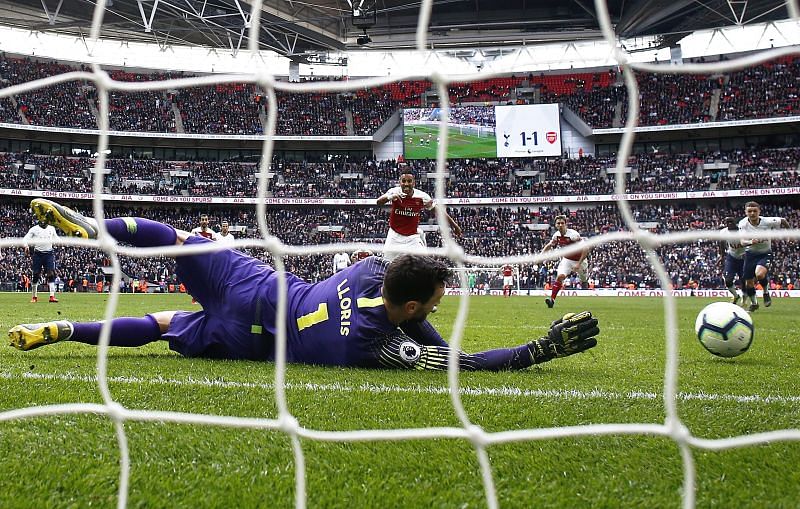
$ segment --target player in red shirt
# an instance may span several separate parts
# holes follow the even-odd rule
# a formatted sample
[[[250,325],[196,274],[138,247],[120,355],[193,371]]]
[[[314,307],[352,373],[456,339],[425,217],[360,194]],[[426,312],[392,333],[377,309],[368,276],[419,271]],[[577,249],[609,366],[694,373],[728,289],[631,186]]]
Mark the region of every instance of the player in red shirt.
[[[209,216],[206,214],[201,214],[199,222],[199,226],[191,230],[191,234],[200,236],[210,240],[217,240],[219,234],[209,227]]]
[[[588,263],[585,257],[589,254],[587,249],[582,251],[564,256],[560,261],[557,271],[557,278],[552,287],[551,292],[551,296],[544,301],[550,309],[553,307],[557,295],[563,286],[564,279],[572,272],[576,272],[585,285],[588,278]],[[555,219],[555,225],[557,230],[553,235],[550,241],[543,247],[542,253],[557,247],[562,248],[581,242],[584,240],[576,230],[567,228],[567,220],[565,215],[558,215]]]
[[[376,203],[380,206],[391,203],[389,230],[386,238],[384,256],[387,260],[391,260],[403,253],[424,249],[425,243],[419,229],[420,217],[422,210],[428,210],[435,214],[436,205],[432,198],[427,193],[415,188],[415,177],[411,172],[404,170],[400,177],[400,185],[392,188],[377,199]],[[445,211],[445,215],[455,236],[460,236],[462,231],[458,224]]]
[[[513,281],[513,266],[507,264],[502,267],[503,283],[503,297],[510,297],[514,282]]]
[[[199,226],[192,229],[190,233],[193,235],[197,235],[210,240],[218,240],[218,234],[213,229],[209,227],[209,216],[206,214],[201,214],[199,222]],[[196,298],[192,297],[191,304],[197,304]]]

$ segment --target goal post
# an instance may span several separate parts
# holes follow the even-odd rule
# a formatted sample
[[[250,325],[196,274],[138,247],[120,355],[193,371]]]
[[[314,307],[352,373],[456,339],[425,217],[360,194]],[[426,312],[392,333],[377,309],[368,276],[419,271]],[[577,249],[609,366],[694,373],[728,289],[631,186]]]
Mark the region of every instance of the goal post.
[[[473,295],[491,295],[493,290],[498,291],[502,296],[503,284],[503,280],[502,267],[478,266],[476,267],[456,267],[451,269],[453,275],[450,285],[454,288],[465,288],[462,286],[461,273],[465,275],[467,293]],[[520,294],[520,271],[517,265],[512,266],[514,282],[512,288],[512,290]],[[474,282],[474,286],[470,283]]]

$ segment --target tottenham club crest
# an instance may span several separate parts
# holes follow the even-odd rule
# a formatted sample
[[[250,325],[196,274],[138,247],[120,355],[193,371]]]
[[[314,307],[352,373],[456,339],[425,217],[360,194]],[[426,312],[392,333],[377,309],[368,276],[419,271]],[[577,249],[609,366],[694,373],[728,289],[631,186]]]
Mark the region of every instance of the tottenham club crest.
[[[412,364],[416,363],[420,357],[420,347],[415,342],[405,341],[399,345],[399,354],[402,359],[407,363]]]

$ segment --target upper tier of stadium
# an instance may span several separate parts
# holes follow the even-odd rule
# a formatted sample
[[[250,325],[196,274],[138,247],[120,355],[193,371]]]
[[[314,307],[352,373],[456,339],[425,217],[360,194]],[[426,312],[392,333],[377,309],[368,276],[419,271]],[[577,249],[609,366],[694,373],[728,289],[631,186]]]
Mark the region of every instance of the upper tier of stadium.
[[[784,118],[798,115],[800,57],[786,57],[743,70],[711,75],[638,75],[641,100],[639,126],[647,126],[718,123],[738,120]],[[110,130],[124,132],[194,134],[259,135],[264,133],[267,110],[265,92],[254,84],[230,84],[163,91],[110,92]],[[450,104],[465,105],[558,103],[574,112],[591,129],[622,128],[627,110],[627,91],[616,68],[583,72],[525,73],[465,83],[454,83],[449,88]],[[277,136],[373,136],[400,108],[436,106],[440,101],[429,81],[401,81],[383,86],[340,93],[278,93]],[[0,99],[0,122],[7,124],[97,130],[98,91],[90,81],[69,81]],[[5,87],[78,70],[82,67],[55,62],[0,56],[0,81]],[[184,73],[115,71],[109,71],[114,80],[141,82],[191,76]]]

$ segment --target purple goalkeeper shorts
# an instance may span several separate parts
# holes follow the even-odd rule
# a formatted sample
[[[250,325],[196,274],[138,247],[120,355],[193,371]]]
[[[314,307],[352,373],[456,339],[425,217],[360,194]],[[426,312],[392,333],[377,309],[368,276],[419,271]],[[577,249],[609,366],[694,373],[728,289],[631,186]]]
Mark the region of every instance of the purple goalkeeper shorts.
[[[274,323],[275,311],[275,300],[270,297],[276,295],[277,277],[274,269],[265,263],[231,249],[223,249],[215,252],[176,257],[176,272],[188,291],[202,306],[204,310],[193,312],[178,311],[174,316],[163,338],[169,340],[170,349],[188,357],[264,360],[274,360],[274,327],[264,326],[264,317],[273,317],[269,322]],[[185,241],[186,245],[212,242],[199,236],[193,236]]]

